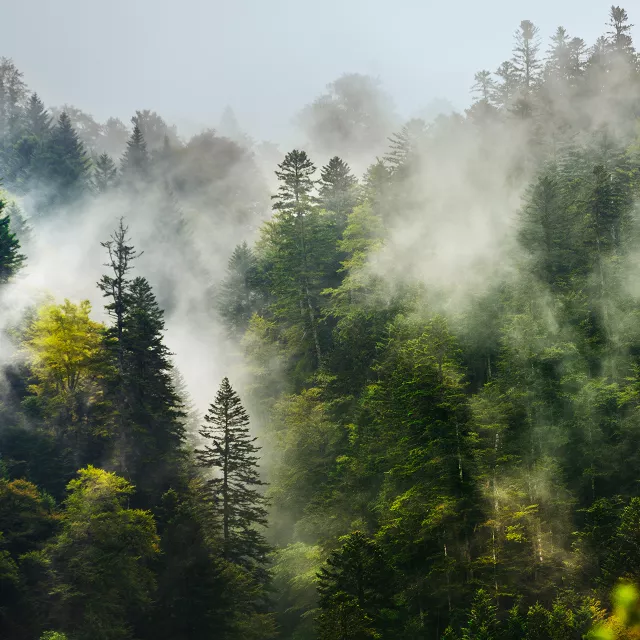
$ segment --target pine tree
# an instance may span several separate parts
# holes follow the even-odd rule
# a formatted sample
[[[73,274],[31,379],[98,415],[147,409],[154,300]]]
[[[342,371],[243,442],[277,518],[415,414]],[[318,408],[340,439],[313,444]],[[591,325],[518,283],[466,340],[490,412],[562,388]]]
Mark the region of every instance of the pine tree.
[[[42,140],[50,133],[52,120],[43,103],[37,93],[33,93],[30,98],[27,107],[25,115],[26,125],[28,133]]]
[[[315,182],[312,177],[316,170],[315,166],[304,151],[294,150],[287,154],[275,173],[279,181],[278,193],[271,198],[275,201],[274,208],[281,211],[290,211],[299,216],[304,214],[306,208],[314,202],[312,191]]]
[[[159,497],[168,486],[175,472],[184,438],[183,412],[181,403],[173,384],[170,353],[163,340],[164,326],[163,311],[159,308],[147,279],[136,277],[127,288],[122,325],[123,372],[121,380],[126,426],[131,432],[126,453],[131,471],[139,490],[153,497]]]
[[[244,242],[235,248],[229,260],[225,277],[221,284],[216,297],[216,307],[229,333],[237,337],[241,336],[247,328],[252,315],[258,310],[259,304],[258,277],[258,262],[251,248]]]
[[[150,166],[150,160],[146,142],[140,126],[134,120],[134,129],[120,163],[120,170],[124,178],[129,184],[133,184],[138,180],[143,180],[148,177]]]
[[[114,162],[106,152],[99,156],[95,164],[93,175],[93,185],[96,192],[103,193],[107,191],[113,186],[114,186],[117,178],[117,168]]]
[[[33,229],[29,224],[22,210],[16,201],[12,201],[7,208],[7,215],[10,220],[10,229],[16,236],[21,245],[27,245],[31,240]]]
[[[294,150],[286,155],[282,163],[278,165],[279,170],[275,172],[280,184],[276,195],[272,196],[275,201],[274,207],[279,213],[274,222],[282,221],[280,228],[274,224],[273,229],[283,231],[289,235],[288,242],[294,241],[291,249],[296,248],[289,257],[294,261],[289,266],[289,278],[294,277],[301,316],[307,315],[316,355],[316,366],[320,366],[322,359],[322,350],[318,331],[317,312],[317,304],[312,286],[312,273],[315,266],[311,264],[310,255],[311,234],[308,229],[311,215],[315,213],[314,208],[315,198],[312,194],[314,183],[312,176],[316,168],[304,151]]]
[[[393,637],[394,606],[393,599],[394,582],[392,573],[378,545],[358,530],[341,538],[342,546],[331,554],[317,576],[317,588],[319,596],[319,605],[318,628],[320,640],[363,640],[370,638]]]
[[[493,93],[493,99],[494,103],[503,109],[507,110],[511,108],[517,93],[519,84],[518,75],[518,71],[513,63],[507,61],[502,63],[495,73],[500,79],[499,83],[497,84]]]
[[[625,56],[632,60],[635,60],[635,51],[630,33],[634,25],[628,22],[629,18],[627,12],[619,6],[612,5],[610,11],[610,20],[608,25],[611,29],[607,34],[609,43],[613,51]]]
[[[20,243],[15,234],[11,229],[11,220],[9,215],[2,215],[5,205],[4,201],[0,200],[0,283],[7,283],[20,269],[23,265],[26,257],[20,253]]]
[[[226,559],[265,576],[264,568],[268,546],[257,527],[266,526],[267,519],[266,501],[257,488],[266,484],[259,479],[257,454],[260,448],[254,444],[258,438],[249,436],[249,417],[238,396],[226,377],[222,381],[218,393],[205,418],[206,423],[200,431],[201,436],[211,443],[196,451],[196,457],[201,467],[217,471],[218,476],[208,480],[208,486],[222,526],[223,552]]]
[[[336,155],[321,170],[321,178],[319,190],[320,202],[322,207],[336,214],[339,230],[344,229],[348,215],[352,211],[358,200],[357,179],[352,175],[349,165]]]
[[[491,72],[487,70],[483,70],[476,73],[474,77],[474,83],[472,87],[472,93],[479,101],[483,101],[487,104],[490,104],[495,90],[495,84],[492,78]]]
[[[124,318],[131,280],[126,276],[132,268],[132,262],[140,255],[133,246],[129,244],[130,240],[127,236],[128,228],[124,226],[124,222],[121,217],[118,227],[109,240],[100,244],[107,249],[109,260],[104,266],[109,268],[113,275],[103,275],[98,284],[99,289],[103,292],[103,296],[110,300],[105,308],[110,317],[114,320],[115,326],[107,333],[116,349],[116,358],[119,375],[123,376],[124,368],[123,333],[124,327]]]
[[[539,71],[541,64],[537,56],[539,49],[539,43],[538,36],[539,30],[530,20],[525,20],[521,22],[519,30],[515,33],[515,45],[512,62],[519,78],[520,83],[523,88],[526,96],[532,91],[538,79]]]
[[[45,205],[53,206],[70,202],[84,192],[88,185],[90,162],[84,146],[73,127],[70,118],[66,113],[62,112],[56,125],[44,145],[39,157],[35,160],[37,174],[45,183],[44,187],[49,189],[51,194]]]

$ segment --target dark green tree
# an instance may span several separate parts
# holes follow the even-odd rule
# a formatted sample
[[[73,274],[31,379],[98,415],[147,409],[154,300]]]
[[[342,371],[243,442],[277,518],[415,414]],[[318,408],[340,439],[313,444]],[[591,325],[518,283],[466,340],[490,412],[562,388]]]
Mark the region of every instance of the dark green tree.
[[[84,145],[72,125],[71,120],[66,112],[62,112],[55,127],[46,141],[39,156],[35,161],[37,175],[44,183],[43,187],[50,192],[45,205],[52,206],[70,202],[85,192],[89,182],[90,160],[87,155]]]
[[[344,229],[347,217],[358,201],[358,186],[357,179],[352,175],[349,165],[336,155],[321,170],[321,178],[319,188],[319,201],[322,207],[336,214],[338,226],[340,230]]]
[[[208,485],[222,528],[224,558],[266,576],[265,565],[268,546],[259,528],[265,526],[267,521],[266,500],[257,488],[264,485],[258,474],[258,453],[260,449],[255,443],[257,438],[250,435],[248,414],[226,376],[222,381],[214,402],[210,407],[200,434],[208,443],[201,449],[196,450],[196,457],[201,467],[213,470],[220,475],[208,480]]]
[[[317,620],[319,636],[322,640],[364,640],[369,638],[393,637],[392,631],[396,617],[394,609],[394,576],[377,544],[360,531],[356,531],[340,539],[343,545],[331,554],[317,576],[317,586],[319,597],[319,614]]]
[[[143,277],[136,277],[131,283],[126,293],[122,332],[123,370],[121,383],[125,404],[125,426],[129,431],[127,453],[129,471],[135,479],[139,492],[157,499],[169,486],[177,470],[180,451],[184,438],[183,414],[180,400],[173,385],[170,353],[163,340],[164,326],[163,311],[159,308],[149,283]]]
[[[12,223],[9,215],[3,215],[5,204],[0,198],[0,283],[7,283],[20,269],[24,263],[25,259],[24,255],[20,253],[20,243],[16,235],[12,230]]]

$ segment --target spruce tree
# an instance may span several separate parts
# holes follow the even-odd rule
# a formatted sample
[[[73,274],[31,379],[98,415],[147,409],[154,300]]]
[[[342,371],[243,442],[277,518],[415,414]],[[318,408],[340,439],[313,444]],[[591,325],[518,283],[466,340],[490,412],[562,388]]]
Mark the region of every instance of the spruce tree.
[[[44,105],[37,93],[33,93],[30,98],[27,107],[25,115],[26,125],[29,134],[35,136],[41,140],[45,138],[51,131],[51,118]]]
[[[247,243],[243,243],[236,246],[229,260],[225,277],[221,284],[216,297],[216,306],[219,314],[228,332],[232,335],[238,337],[242,335],[247,328],[252,315],[258,309],[259,303],[258,278],[258,263],[255,255]]]
[[[175,471],[184,437],[182,405],[174,387],[172,377],[173,368],[170,359],[170,353],[163,340],[164,326],[163,312],[159,307],[148,281],[141,277],[136,277],[127,289],[123,317],[122,346],[123,356],[122,392],[125,400],[124,409],[127,427],[131,432],[127,454],[132,465],[130,469],[139,490],[157,498],[166,489]]]
[[[321,170],[321,178],[319,192],[321,206],[336,214],[338,225],[340,229],[344,228],[348,214],[352,211],[358,200],[357,185],[357,179],[352,175],[349,165],[336,155]]]
[[[539,30],[530,20],[523,20],[515,35],[515,45],[512,62],[517,73],[525,94],[528,94],[534,87],[538,79],[539,71],[541,64],[538,58],[539,44],[538,36]]]
[[[258,474],[258,453],[260,449],[255,443],[257,438],[250,435],[248,414],[226,376],[222,381],[214,402],[205,417],[205,424],[200,431],[200,435],[211,443],[196,451],[196,457],[200,466],[217,472],[217,476],[208,480],[208,487],[222,526],[223,554],[226,559],[266,576],[264,568],[268,546],[258,528],[266,526],[267,520],[266,500],[257,488],[264,485]]]
[[[362,640],[379,637],[393,637],[394,608],[393,597],[394,583],[393,574],[377,544],[358,530],[341,539],[342,546],[332,553],[317,575],[317,586],[319,601],[318,631],[321,640]]]
[[[20,253],[20,243],[15,234],[11,228],[11,220],[9,215],[3,215],[3,211],[5,207],[5,203],[0,199],[0,283],[7,283],[21,268],[25,260],[25,256]]]
[[[276,172],[280,184],[276,195],[272,196],[275,202],[274,207],[279,213],[279,217],[275,220],[283,223],[279,230],[289,232],[287,242],[294,248],[293,263],[288,265],[288,278],[293,277],[297,291],[300,314],[307,317],[316,355],[316,366],[320,366],[322,359],[322,350],[319,338],[317,316],[317,304],[312,286],[312,273],[315,266],[311,264],[310,253],[311,235],[308,228],[316,200],[312,193],[314,182],[312,178],[316,168],[304,151],[294,150],[287,154]]]
[[[50,206],[68,203],[85,191],[88,184],[90,162],[84,146],[73,127],[70,118],[66,113],[62,112],[56,125],[53,129],[36,161],[36,170],[38,175],[44,182],[44,187],[49,190],[49,198],[41,205]]]
[[[93,185],[96,192],[103,193],[107,191],[115,184],[117,176],[117,168],[114,162],[108,154],[105,152],[100,155],[96,161],[93,174]]]
[[[134,129],[129,140],[125,151],[121,160],[120,169],[125,181],[131,184],[138,180],[143,180],[148,177],[150,160],[146,142],[140,127],[134,120]]]
[[[109,301],[105,306],[106,311],[114,321],[115,326],[110,329],[107,334],[111,344],[115,346],[118,373],[122,377],[124,370],[124,357],[123,344],[124,318],[130,285],[128,274],[132,268],[132,262],[139,256],[127,235],[128,227],[124,226],[124,221],[121,217],[118,227],[111,236],[109,240],[100,244],[107,249],[109,260],[104,266],[108,267],[113,275],[103,275],[98,283],[98,287]]]

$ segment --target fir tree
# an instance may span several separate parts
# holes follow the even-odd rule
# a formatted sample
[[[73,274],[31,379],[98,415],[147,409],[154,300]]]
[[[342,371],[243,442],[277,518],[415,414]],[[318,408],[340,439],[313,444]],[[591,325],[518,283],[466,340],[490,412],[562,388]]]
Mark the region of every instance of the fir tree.
[[[139,255],[133,246],[129,244],[130,240],[127,236],[128,228],[124,226],[124,222],[121,217],[118,227],[109,240],[100,244],[107,249],[109,260],[104,266],[108,267],[113,275],[103,275],[98,283],[98,287],[109,301],[104,308],[116,324],[108,333],[108,336],[115,345],[117,355],[116,359],[119,375],[123,376],[124,368],[123,333],[124,329],[124,317],[129,293],[130,281],[127,275],[132,268],[132,263]]]
[[[217,471],[218,476],[207,481],[222,527],[224,556],[228,560],[264,574],[264,567],[268,547],[258,527],[266,526],[266,501],[257,488],[264,485],[258,474],[258,453],[260,449],[255,443],[258,438],[249,436],[249,417],[238,396],[226,377],[222,380],[218,393],[205,418],[206,423],[200,431],[201,436],[211,443],[196,451],[196,457],[201,467]]]
[[[25,115],[26,125],[29,134],[35,136],[41,140],[45,138],[51,131],[51,118],[44,105],[37,93],[33,93],[30,98],[27,107]]]
[[[610,19],[608,25],[611,29],[607,34],[609,43],[613,51],[623,55],[632,60],[635,58],[635,52],[631,35],[630,34],[634,25],[630,24],[627,12],[619,6],[612,5],[610,11]]]
[[[258,262],[251,248],[244,242],[235,248],[228,262],[226,275],[220,286],[216,299],[216,306],[225,326],[231,335],[241,336],[247,328],[252,315],[259,308],[258,273]]]
[[[367,638],[386,637],[393,627],[394,615],[393,592],[394,584],[393,575],[378,545],[357,530],[341,539],[342,546],[329,557],[317,576],[317,588],[319,596],[319,604],[318,629],[321,640],[363,640]]]
[[[20,243],[15,234],[11,229],[11,220],[9,215],[2,215],[6,204],[0,199],[0,283],[6,283],[20,270],[25,260],[25,256],[20,253]]]
[[[38,176],[45,181],[45,186],[50,189],[51,195],[47,204],[52,205],[67,203],[84,192],[88,184],[90,162],[84,146],[73,127],[70,118],[63,111],[36,161]]]
[[[166,490],[176,469],[176,465],[184,439],[184,431],[182,406],[173,384],[172,375],[173,368],[169,359],[171,355],[163,340],[164,326],[163,311],[159,308],[147,279],[136,277],[127,288],[122,330],[123,371],[121,383],[125,401],[124,408],[127,428],[131,430],[127,454],[132,465],[131,470],[139,490],[156,497]]]
[[[134,120],[134,129],[128,142],[120,164],[120,169],[124,179],[131,184],[138,180],[143,180],[148,177],[150,162],[147,146],[142,130],[138,123]]]
[[[321,178],[319,190],[320,204],[326,209],[335,213],[337,218],[339,229],[344,228],[348,214],[352,211],[358,200],[357,179],[352,175],[349,165],[336,155],[321,170]]]
[[[117,168],[114,162],[108,154],[105,152],[100,155],[96,161],[93,174],[93,185],[95,190],[99,193],[103,193],[109,190],[115,184],[117,176]]]
[[[275,222],[283,221],[281,226],[273,225],[275,231],[284,231],[289,237],[287,242],[293,242],[289,251],[294,264],[289,266],[288,278],[293,278],[297,292],[300,312],[303,316],[307,314],[316,356],[316,366],[320,366],[322,359],[322,352],[318,329],[316,300],[312,288],[312,276],[313,266],[310,259],[311,235],[308,228],[311,216],[314,212],[315,197],[311,194],[314,184],[312,176],[316,168],[304,151],[294,150],[286,155],[282,163],[278,165],[279,170],[275,172],[280,184],[276,195],[272,196],[275,201],[274,207],[280,214]]]
[[[534,87],[538,79],[538,75],[541,64],[538,58],[539,45],[538,36],[539,30],[530,20],[525,20],[521,22],[519,30],[515,33],[515,45],[512,62],[519,78],[520,83],[527,95]]]
[[[278,193],[272,197],[275,201],[274,208],[281,211],[292,211],[297,215],[303,215],[305,208],[314,202],[312,191],[315,182],[312,177],[316,170],[315,166],[304,151],[294,150],[287,154],[275,173],[279,181]]]

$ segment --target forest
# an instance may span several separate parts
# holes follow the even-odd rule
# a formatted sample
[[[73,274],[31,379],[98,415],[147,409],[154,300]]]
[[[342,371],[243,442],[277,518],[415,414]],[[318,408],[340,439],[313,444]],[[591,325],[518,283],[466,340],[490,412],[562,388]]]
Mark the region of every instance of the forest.
[[[46,106],[12,59],[0,58],[0,638],[8,640],[629,640],[640,637],[640,57],[634,48],[626,10],[602,7],[602,36],[590,44],[561,26],[544,41],[535,23],[523,19],[499,69],[477,71],[467,110],[401,122],[385,89],[371,76],[346,72],[297,115],[301,144],[287,152],[245,134],[229,108],[219,126],[186,139],[154,110],[137,110],[128,125],[114,117],[102,123],[72,105]]]

